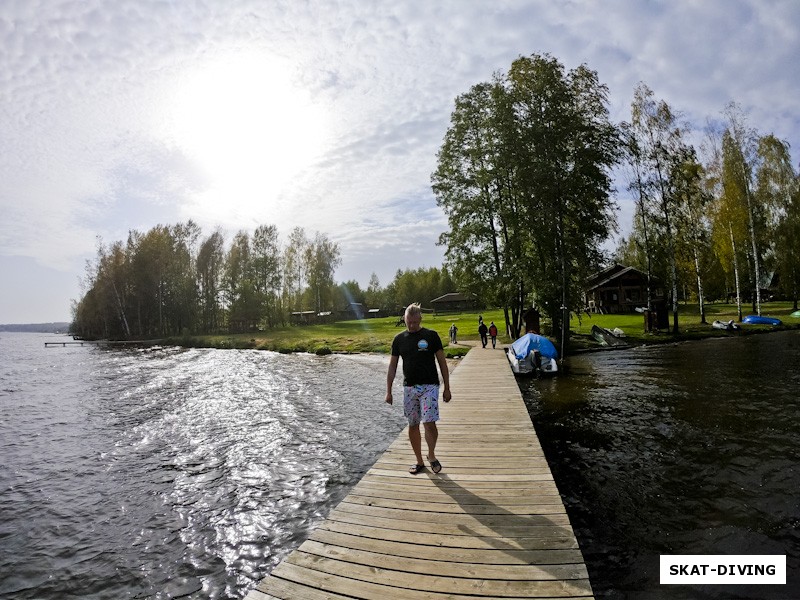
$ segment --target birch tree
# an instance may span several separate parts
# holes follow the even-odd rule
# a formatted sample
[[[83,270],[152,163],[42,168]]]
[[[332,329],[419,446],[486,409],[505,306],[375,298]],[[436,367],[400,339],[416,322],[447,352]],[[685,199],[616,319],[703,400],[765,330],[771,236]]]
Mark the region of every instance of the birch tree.
[[[674,333],[679,332],[678,302],[677,234],[674,223],[679,209],[677,196],[675,192],[675,182],[672,177],[686,152],[686,145],[683,139],[683,132],[679,126],[676,115],[666,102],[655,100],[652,90],[641,82],[634,91],[631,128],[641,149],[644,162],[643,184],[649,191],[651,200],[658,208],[659,224],[663,231],[663,239],[666,246]]]
[[[754,312],[761,316],[762,259],[759,244],[763,229],[759,225],[759,208],[753,193],[753,178],[755,169],[757,137],[755,131],[747,126],[745,117],[738,105],[731,102],[725,109],[724,114],[727,120],[727,127],[722,140],[724,179],[727,194],[730,200],[741,205],[745,211],[749,242],[749,258],[753,269],[751,283],[753,291]]]

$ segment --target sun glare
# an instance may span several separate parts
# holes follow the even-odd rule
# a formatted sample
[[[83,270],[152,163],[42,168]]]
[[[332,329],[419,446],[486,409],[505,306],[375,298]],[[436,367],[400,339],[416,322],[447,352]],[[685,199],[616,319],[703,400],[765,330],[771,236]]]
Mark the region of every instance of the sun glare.
[[[303,168],[309,166],[320,154],[326,132],[324,108],[312,99],[310,94],[293,83],[289,66],[280,60],[260,54],[245,54],[238,53],[218,57],[189,71],[179,80],[172,120],[174,139],[184,152],[199,163],[209,180],[211,187],[198,199],[196,208],[210,217],[230,216],[229,211],[246,211],[254,216],[264,212],[275,198]]]

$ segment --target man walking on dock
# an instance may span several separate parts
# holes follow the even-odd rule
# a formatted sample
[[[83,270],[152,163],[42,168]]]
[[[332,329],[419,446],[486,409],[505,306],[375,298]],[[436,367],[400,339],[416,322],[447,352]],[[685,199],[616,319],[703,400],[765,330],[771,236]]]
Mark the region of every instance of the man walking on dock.
[[[386,403],[393,404],[392,387],[396,374],[399,358],[403,357],[404,395],[404,413],[409,423],[409,439],[416,458],[416,464],[409,468],[409,472],[416,475],[425,469],[421,448],[420,422],[424,427],[430,465],[434,473],[439,473],[443,467],[434,454],[439,432],[436,423],[439,419],[438,403],[440,382],[436,366],[438,362],[444,388],[442,395],[445,402],[449,402],[451,398],[448,369],[444,355],[442,342],[437,332],[421,327],[422,313],[419,304],[411,304],[406,308],[405,315],[406,330],[395,337],[392,344],[391,355],[387,377]]]

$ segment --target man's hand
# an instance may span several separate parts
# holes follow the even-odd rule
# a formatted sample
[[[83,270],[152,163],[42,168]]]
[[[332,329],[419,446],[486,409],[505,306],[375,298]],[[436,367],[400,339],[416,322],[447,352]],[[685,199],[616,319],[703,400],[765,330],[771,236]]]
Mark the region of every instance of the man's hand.
[[[394,404],[393,403],[393,396],[391,391],[388,391],[385,398],[385,402],[390,405]]]
[[[449,388],[450,387],[445,387],[444,391],[443,392],[443,399],[445,403],[450,402],[451,398],[451,392]]]

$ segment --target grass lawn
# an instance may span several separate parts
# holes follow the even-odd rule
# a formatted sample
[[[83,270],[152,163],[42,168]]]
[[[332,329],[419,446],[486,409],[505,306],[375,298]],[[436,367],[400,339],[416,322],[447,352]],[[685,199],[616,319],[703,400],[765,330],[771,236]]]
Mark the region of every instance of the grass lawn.
[[[580,348],[596,346],[591,337],[591,328],[595,324],[608,329],[621,328],[632,344],[660,343],[665,342],[727,336],[740,334],[712,328],[711,323],[715,320],[738,322],[737,308],[735,304],[709,304],[705,305],[706,315],[706,324],[701,323],[698,304],[680,304],[678,316],[679,334],[676,336],[671,333],[672,322],[672,312],[668,313],[670,328],[650,333],[644,331],[644,314],[632,313],[609,315],[581,315],[580,323],[574,315],[571,322],[572,346]],[[794,307],[791,302],[771,302],[762,304],[762,315],[779,318],[783,323],[780,329],[800,329],[800,319],[789,316]],[[771,331],[779,328],[770,326],[741,324],[742,334]],[[753,314],[751,305],[743,305],[743,315]]]
[[[393,337],[402,330],[402,326],[396,326],[397,317],[347,321],[328,324],[283,327],[271,330],[241,334],[224,334],[170,339],[171,343],[187,346],[227,348],[253,348],[287,352],[389,352]],[[639,313],[611,315],[581,315],[580,321],[574,314],[571,320],[570,344],[571,350],[594,348],[600,346],[591,338],[591,327],[596,324],[609,330],[619,326],[632,344],[655,343],[733,335],[723,330],[712,329],[711,322],[716,319],[722,320],[737,319],[736,306],[731,304],[706,305],[707,324],[701,324],[697,304],[682,304],[679,308],[679,336],[674,336],[666,330],[655,333],[644,333],[644,316]],[[449,338],[449,328],[453,322],[458,328],[458,341],[478,341],[478,315],[482,315],[487,325],[493,320],[502,334],[505,324],[502,310],[492,309],[483,311],[440,315],[423,314],[423,326],[437,331],[445,344]],[[791,317],[792,306],[791,302],[771,302],[762,305],[762,315],[781,318],[784,329],[800,329],[800,319]],[[453,346],[446,345],[445,354],[449,357],[461,356],[468,351],[468,347],[459,345]],[[742,325],[743,333],[775,330],[769,326]],[[511,339],[501,334],[497,340],[501,343],[511,343]],[[543,334],[548,335],[548,322],[542,321]],[[744,315],[750,314],[749,307],[745,307]]]

